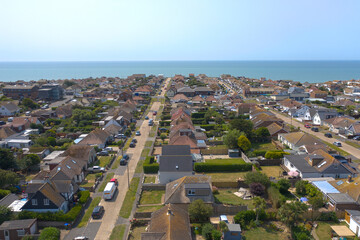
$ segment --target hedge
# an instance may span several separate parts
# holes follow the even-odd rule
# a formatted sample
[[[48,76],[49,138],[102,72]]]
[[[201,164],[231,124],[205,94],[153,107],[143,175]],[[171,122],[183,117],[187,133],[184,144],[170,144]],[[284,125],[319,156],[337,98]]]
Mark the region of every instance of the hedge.
[[[200,118],[196,119],[192,119],[193,124],[204,124],[206,122],[204,118]]]
[[[252,164],[248,163],[227,163],[229,164],[224,163],[220,164],[221,163],[210,163],[202,162],[200,163],[195,163],[195,171],[198,172],[242,172],[251,171],[252,167]]]
[[[171,122],[169,121],[160,121],[159,124],[161,127],[168,126],[170,126]]]
[[[154,163],[152,164],[143,164],[143,170],[145,174],[156,173],[158,173],[159,169],[159,165],[158,163]]]
[[[263,156],[264,157],[267,152],[266,150],[254,150],[253,153],[255,156]]]
[[[199,126],[207,131],[214,130],[216,125],[214,124],[208,124],[204,125],[201,125]]]
[[[161,118],[162,121],[169,120],[171,119],[171,115],[169,114],[165,115],[162,115]]]
[[[37,218],[38,220],[47,221],[52,221],[69,222],[73,222],[80,213],[82,209],[82,205],[78,204],[79,205],[74,206],[70,211],[65,214],[63,212],[59,212],[53,213],[52,212],[40,213],[35,212],[25,211],[20,212],[18,216],[20,220],[21,219],[28,219]]]
[[[285,155],[289,153],[278,151],[267,151],[265,155],[265,158],[268,159],[279,159],[283,157]]]
[[[193,113],[191,114],[191,118],[196,118],[194,119],[200,118],[204,118],[206,113],[207,112],[196,112],[198,113]]]
[[[90,196],[90,192],[86,190],[87,191],[80,191],[79,194],[80,195],[79,202],[81,204],[85,204]]]
[[[38,239],[39,240],[56,240],[60,239],[60,230],[54,227],[47,227],[42,230],[40,235]]]
[[[11,191],[9,190],[0,189],[0,199],[1,199],[11,193]]]

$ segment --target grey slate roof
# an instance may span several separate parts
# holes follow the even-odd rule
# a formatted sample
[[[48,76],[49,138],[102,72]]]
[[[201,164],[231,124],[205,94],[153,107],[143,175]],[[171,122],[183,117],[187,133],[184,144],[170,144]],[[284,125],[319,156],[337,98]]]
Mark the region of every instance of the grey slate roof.
[[[173,156],[177,155],[181,156],[186,155],[191,155],[190,148],[190,146],[188,145],[166,145],[162,147],[162,155],[165,156]]]
[[[13,203],[14,201],[19,200],[19,197],[15,194],[9,194],[7,195],[3,198],[0,200],[0,206],[4,206],[7,207]]]
[[[226,224],[229,230],[229,231],[236,232],[241,232],[241,229],[240,224],[230,224],[228,223]]]
[[[350,197],[347,193],[327,193],[328,197],[333,200],[336,204],[347,204],[356,203],[356,201]]]
[[[37,219],[26,219],[22,220],[18,220],[8,221],[3,222],[0,226],[0,230],[20,229],[27,228],[31,227],[36,220]]]
[[[190,155],[186,156],[161,156],[159,157],[160,161],[159,170],[161,172],[188,172],[188,171],[192,172],[193,170],[193,162],[192,157],[193,156]]]
[[[285,158],[289,161],[300,171],[304,173],[316,173],[319,171],[316,171],[313,167],[309,165],[307,161],[305,160],[303,155],[287,155],[283,157]]]
[[[345,210],[352,216],[360,216],[360,211],[358,210]]]

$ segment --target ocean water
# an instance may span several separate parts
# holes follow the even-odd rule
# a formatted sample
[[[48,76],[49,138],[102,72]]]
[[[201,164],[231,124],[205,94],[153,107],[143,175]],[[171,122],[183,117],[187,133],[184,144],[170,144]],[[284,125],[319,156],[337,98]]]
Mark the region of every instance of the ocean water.
[[[291,80],[303,82],[323,82],[333,80],[341,80],[360,79],[360,61],[139,61],[127,62],[122,62],[0,62],[0,81],[6,81],[50,79],[65,79],[95,77],[107,76],[108,77],[125,77],[137,73],[143,73],[147,75],[154,74],[163,74],[166,76],[173,76],[176,74],[188,75],[189,73],[200,74],[202,73],[208,76],[216,77],[222,74],[230,74],[234,76],[243,76],[251,78],[257,78],[264,77],[268,79],[279,80]]]

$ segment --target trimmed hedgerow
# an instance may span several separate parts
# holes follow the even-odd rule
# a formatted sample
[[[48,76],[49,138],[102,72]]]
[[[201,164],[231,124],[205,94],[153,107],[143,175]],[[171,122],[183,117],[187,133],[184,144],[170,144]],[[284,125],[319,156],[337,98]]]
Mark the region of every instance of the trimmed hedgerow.
[[[209,163],[204,162],[200,163],[195,163],[195,171],[198,172],[242,172],[251,171],[252,167],[252,164],[248,163]]]
[[[80,195],[79,202],[81,204],[85,204],[89,198],[90,196],[90,192],[86,190],[87,191],[80,191],[79,194]]]

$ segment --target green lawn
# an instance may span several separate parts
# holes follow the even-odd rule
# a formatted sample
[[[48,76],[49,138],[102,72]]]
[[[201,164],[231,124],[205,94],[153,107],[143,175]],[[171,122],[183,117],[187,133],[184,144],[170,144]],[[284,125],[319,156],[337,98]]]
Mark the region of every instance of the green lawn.
[[[261,168],[261,172],[265,174],[269,177],[276,177],[274,178],[278,179],[280,175],[284,171],[281,167],[277,166],[262,166]]]
[[[130,185],[130,189],[127,192],[121,208],[119,214],[121,217],[125,218],[129,218],[130,215],[132,210],[133,204],[135,200],[136,196],[136,192],[140,181],[140,178],[138,177],[134,177],[131,181]]]
[[[108,173],[100,186],[98,191],[100,192],[104,191],[105,188],[107,183],[111,180],[112,177],[113,179],[114,173]]]
[[[150,132],[149,137],[155,137],[156,133],[157,132],[154,131]]]
[[[92,200],[90,204],[90,205],[86,211],[83,217],[77,227],[80,228],[86,226],[87,222],[88,222],[95,207],[100,203],[101,199],[101,197],[97,197],[93,199]]]
[[[165,191],[163,190],[148,190],[150,191],[144,190],[141,195],[140,202],[141,205],[150,204],[157,204],[162,203],[162,197],[165,193]]]
[[[132,231],[128,239],[131,240],[141,240],[141,233],[145,232],[145,230],[146,226],[141,226],[137,227],[136,226],[133,230],[132,228]]]
[[[346,226],[348,225],[344,222],[338,224],[331,222],[318,222],[318,225],[316,229],[316,235],[318,236],[319,240],[326,240],[331,239],[331,234],[332,230],[330,226],[337,225],[342,225]],[[349,239],[353,239],[351,238],[346,238]]]
[[[271,231],[266,229],[262,227],[256,227],[258,228],[253,228],[250,230],[248,230],[244,231],[242,235],[246,237],[246,239],[257,240],[265,240],[263,239],[270,240],[285,240],[289,239],[283,232],[277,231]]]
[[[206,175],[211,177],[211,181],[214,182],[235,182],[240,178],[244,178],[244,177],[247,172],[227,172],[225,173],[206,173]]]
[[[231,158],[227,159],[206,159],[205,161],[206,163],[221,164],[225,163],[232,164],[243,164],[246,162],[241,158]]]
[[[120,160],[122,159],[122,156],[120,156],[115,160],[114,161],[112,165],[112,168],[110,169],[117,169],[118,168],[120,164]]]
[[[144,181],[144,183],[155,183],[156,177],[154,176],[145,176]]]
[[[209,149],[227,149],[229,148],[225,145],[216,145],[214,146],[210,146]]]
[[[154,206],[144,206],[138,207],[136,211],[139,212],[153,212],[163,207],[163,205],[158,205]]]
[[[145,147],[151,147],[153,143],[153,141],[147,141],[146,140]]]
[[[122,240],[123,238],[123,236],[125,232],[126,226],[125,224],[120,224],[122,225],[118,225],[113,228],[110,238],[110,240]]]
[[[85,179],[80,186],[83,187],[91,187],[93,186],[95,182],[96,174],[88,174]]]
[[[275,146],[270,142],[271,143],[252,143],[251,148],[255,150],[260,150],[273,151],[277,150]]]
[[[254,209],[253,200],[243,200],[242,198],[238,197],[234,194],[238,189],[233,188],[230,188],[226,189],[219,189],[219,194],[215,194],[214,197],[216,202],[219,203],[227,204],[232,205],[246,205],[249,207],[247,208]]]
[[[143,166],[144,160],[139,160],[135,170],[135,173],[139,173],[143,172]]]
[[[101,156],[99,157],[98,158],[100,162],[99,165],[101,167],[106,167],[110,162],[112,158],[112,156]]]

